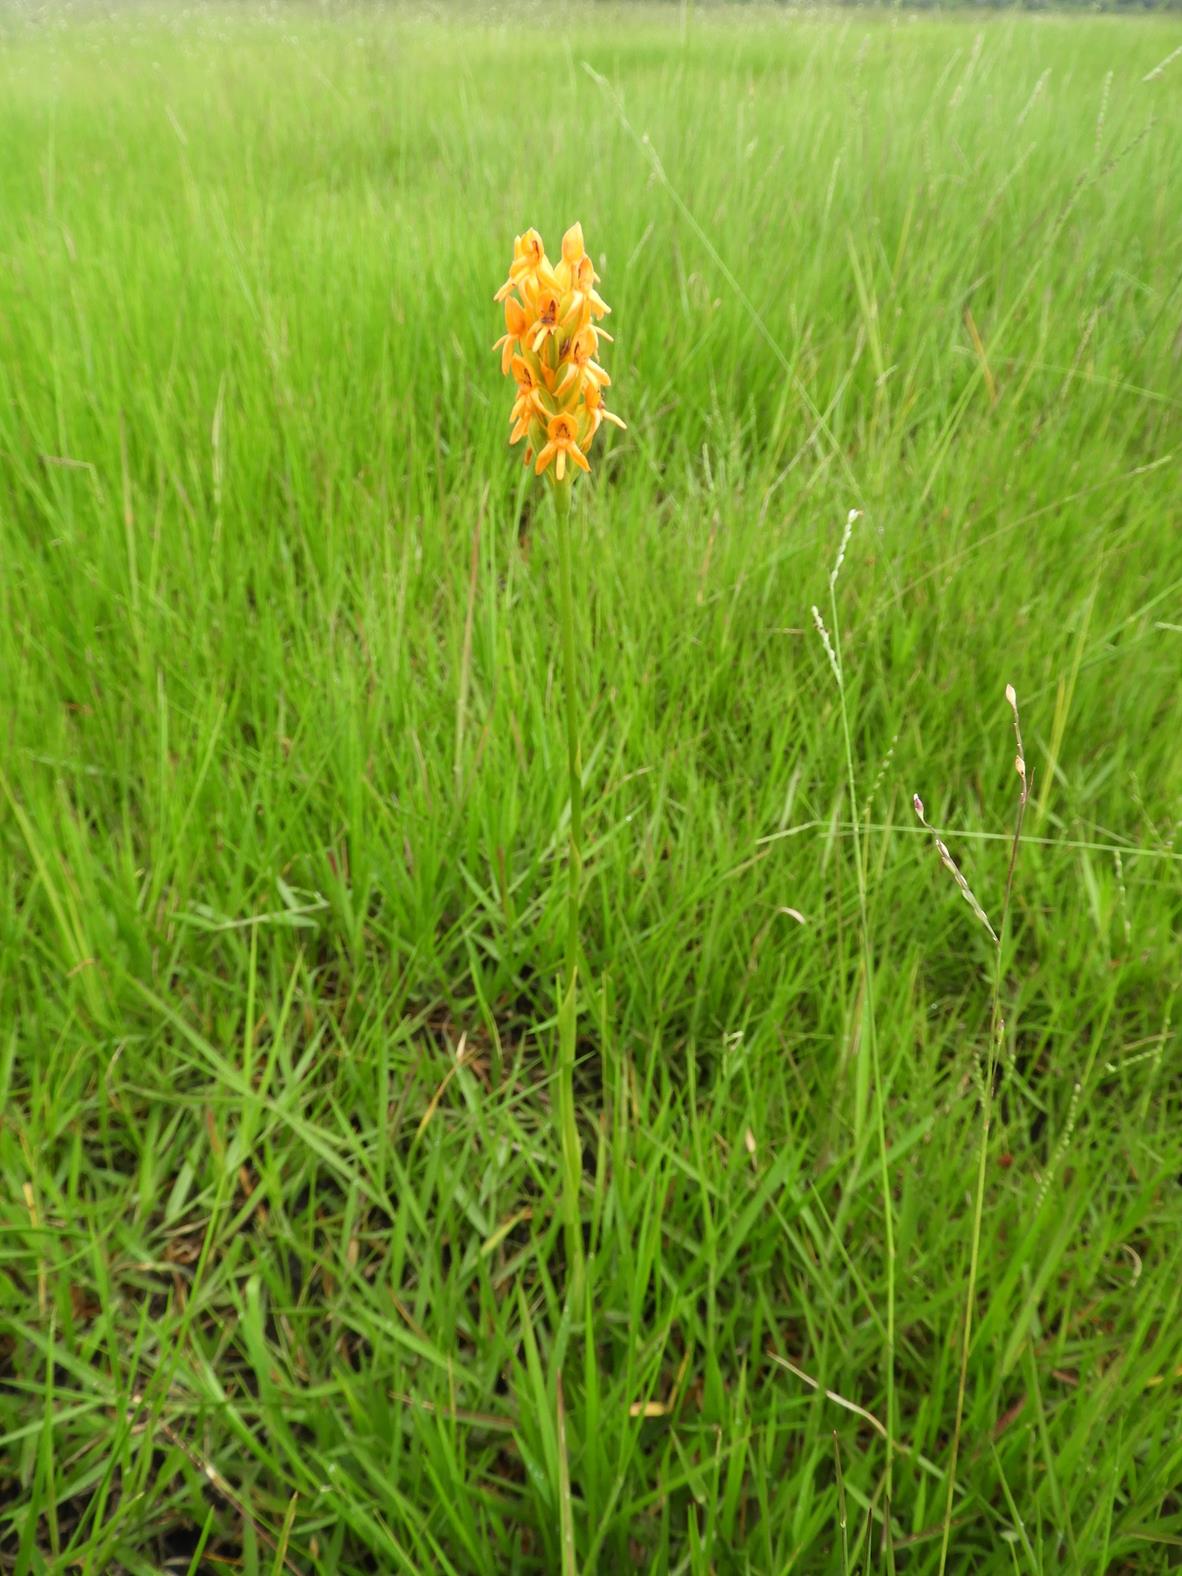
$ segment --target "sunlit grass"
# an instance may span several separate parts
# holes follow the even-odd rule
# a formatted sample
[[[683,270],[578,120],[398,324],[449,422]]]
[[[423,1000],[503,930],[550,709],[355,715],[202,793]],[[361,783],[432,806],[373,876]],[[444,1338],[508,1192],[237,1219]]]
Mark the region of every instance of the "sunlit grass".
[[[1177,1060],[1182,784],[1175,711],[1182,660],[1180,99],[1182,23],[1173,20],[596,8],[428,18],[400,10],[51,13],[0,22],[0,1168],[0,1562],[16,1570],[145,1571],[559,1571],[565,1520],[581,1571],[938,1571],[955,1425],[996,952],[911,811],[916,791],[986,914],[1002,911],[1017,783],[1006,683],[1016,686],[1031,782],[1001,972],[998,1052],[947,1569],[1168,1571],[1182,1546],[1180,1105]],[[529,222],[556,236],[578,216],[611,288],[611,372],[630,426],[598,447],[574,514],[585,802],[578,1097],[587,1268],[580,1306],[569,1299],[554,1081],[569,834],[556,546],[550,513],[510,449],[494,341],[507,239]],[[850,509],[860,509],[834,591],[842,684],[814,626]]]

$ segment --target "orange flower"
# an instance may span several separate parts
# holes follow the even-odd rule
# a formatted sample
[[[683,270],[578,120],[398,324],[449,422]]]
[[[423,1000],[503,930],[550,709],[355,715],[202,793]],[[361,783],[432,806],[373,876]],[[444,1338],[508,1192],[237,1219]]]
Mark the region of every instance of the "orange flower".
[[[626,430],[626,424],[613,412],[608,411],[603,404],[601,388],[593,384],[588,387],[586,394],[586,403],[589,417],[587,431],[581,445],[585,453],[589,448],[602,423],[606,421],[622,430]]]
[[[585,386],[593,384],[601,388],[610,386],[611,380],[608,374],[593,358],[597,351],[596,332],[593,326],[587,326],[574,336],[564,348],[563,357],[565,364],[563,372],[555,387],[556,394],[573,379],[582,378]]]
[[[538,292],[534,305],[536,316],[536,330],[531,345],[532,350],[537,353],[548,335],[554,333],[558,327],[561,302],[556,291],[544,288]]]
[[[576,222],[563,236],[560,262],[556,266],[554,270],[557,281],[561,289],[569,291],[578,286],[580,268],[586,255],[581,224]],[[596,277],[592,268],[592,280]]]
[[[508,298],[515,289],[527,304],[540,286],[556,286],[557,279],[546,255],[541,237],[536,230],[530,229],[522,236],[515,237],[514,254],[507,280],[493,299],[499,302]]]
[[[603,405],[603,389],[611,384],[609,375],[597,360],[601,340],[611,340],[597,322],[610,310],[594,288],[598,277],[585,247],[581,224],[575,223],[564,234],[560,262],[551,266],[538,231],[532,229],[515,238],[509,277],[494,299],[504,303],[505,332],[493,348],[501,352],[502,370],[515,379],[516,393],[510,415],[510,444],[528,439],[526,465],[537,450],[536,472],[548,472],[556,485],[568,485],[574,469],[590,470],[586,455],[605,420],[623,429],[624,423]]]
[[[510,415],[510,423],[514,427],[509,440],[512,445],[528,434],[531,420],[546,420],[546,411],[541,399],[541,385],[533,370],[521,356],[513,357],[513,373],[517,381],[518,394]]]
[[[529,321],[524,308],[514,297],[510,296],[504,301],[506,332],[496,343],[492,349],[502,349],[502,373],[509,374],[516,349],[520,346]]]
[[[611,310],[594,289],[594,284],[599,277],[595,272],[589,257],[583,256],[578,265],[574,278],[574,283],[578,290],[584,295],[590,306],[592,316],[599,318],[609,313]]]
[[[567,414],[559,414],[551,419],[547,428],[547,442],[538,454],[535,469],[541,475],[554,460],[556,479],[560,484],[564,479],[566,458],[588,473],[591,467],[579,445],[577,425],[573,417]]]

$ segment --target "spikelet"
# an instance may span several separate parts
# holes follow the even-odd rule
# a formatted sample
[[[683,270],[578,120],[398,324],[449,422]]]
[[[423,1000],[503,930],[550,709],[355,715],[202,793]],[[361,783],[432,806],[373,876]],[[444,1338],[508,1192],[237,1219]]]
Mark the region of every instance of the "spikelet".
[[[598,324],[610,310],[595,289],[598,276],[585,249],[581,224],[576,223],[564,234],[560,261],[551,265],[539,233],[532,229],[515,238],[509,277],[493,299],[504,304],[505,332],[493,348],[501,352],[502,371],[516,382],[516,395],[510,414],[510,444],[526,439],[525,465],[533,464],[538,474],[548,473],[555,485],[569,485],[574,469],[591,470],[587,456],[600,426],[606,421],[623,429],[624,421],[606,408],[603,391],[612,381],[598,361],[600,339],[611,339]]]

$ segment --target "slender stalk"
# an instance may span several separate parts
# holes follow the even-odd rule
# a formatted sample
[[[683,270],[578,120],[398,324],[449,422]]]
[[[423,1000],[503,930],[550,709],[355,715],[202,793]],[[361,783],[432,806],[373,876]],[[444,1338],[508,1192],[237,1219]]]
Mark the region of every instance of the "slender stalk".
[[[1012,689],[1007,686],[1007,698],[1012,710],[1017,749],[1016,765],[1022,782],[1014,824],[1002,907],[997,932],[991,993],[990,1034],[984,1081],[968,1277],[963,1326],[954,1429],[951,1448],[938,1574],[944,1576],[948,1561],[956,1479],[967,1385],[967,1374],[972,1342],[972,1319],[980,1257],[989,1141],[993,1111],[993,1089],[1006,1029],[1001,1006],[1004,971],[1004,950],[1008,932],[1013,885],[1029,790],[1017,703]]]
[[[579,701],[575,653],[572,554],[570,520],[570,485],[553,487],[559,552],[561,624],[565,685],[569,804],[570,808],[565,965],[559,1008],[559,1052],[557,1090],[563,1161],[563,1192],[568,1264],[574,1288],[580,1282],[583,1253],[580,1204],[582,1161],[575,1114],[574,1083],[578,1019],[577,997],[580,905],[582,877],[582,803]]]
[[[837,579],[853,519],[852,515],[830,581],[830,612],[833,630],[834,667],[838,688],[859,906],[859,922],[865,995],[865,1028],[874,1087],[878,1154],[883,1211],[883,1240],[887,1277],[887,1301],[885,1367],[887,1437],[884,1484],[885,1500],[884,1543],[889,1537],[889,1523],[893,1493],[893,1463],[895,1415],[896,1259],[892,1196],[890,1186],[883,1089],[876,1027],[875,966],[870,936],[866,844],[863,837],[858,806],[851,731],[844,682],[844,662],[836,590]],[[894,1571],[893,1555],[888,1545],[888,1570]]]

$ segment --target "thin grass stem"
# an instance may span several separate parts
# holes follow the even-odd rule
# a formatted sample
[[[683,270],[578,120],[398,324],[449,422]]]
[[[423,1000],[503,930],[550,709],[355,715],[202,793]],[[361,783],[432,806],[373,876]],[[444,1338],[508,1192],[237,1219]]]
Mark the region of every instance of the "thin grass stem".
[[[871,1063],[883,1209],[887,1307],[885,1352],[886,1416],[887,1437],[884,1485],[885,1501],[889,1505],[893,1497],[893,1436],[895,1417],[895,1239],[885,1123],[884,1099],[875,1016],[875,978],[873,950],[870,938],[866,846],[858,813],[858,799],[851,730],[844,680],[844,664],[836,588],[857,511],[850,512],[829,583],[832,648],[826,645],[837,684],[851,819],[858,898],[862,967],[865,984],[864,1007],[866,1039]],[[893,1568],[893,1557],[888,1553],[888,1568]]]
[[[959,1451],[962,1434],[976,1284],[979,1270],[988,1148],[993,1108],[993,1089],[1006,1029],[1001,1010],[1004,951],[1007,937],[1013,884],[1029,788],[1016,696],[1012,686],[1007,686],[1006,697],[1012,711],[1017,750],[1015,764],[1021,784],[1012,838],[1002,906],[995,939],[991,999],[989,1044],[981,1095],[982,1106],[968,1278],[965,1303],[955,1417],[948,1476],[938,1576],[944,1576],[949,1552]]]

